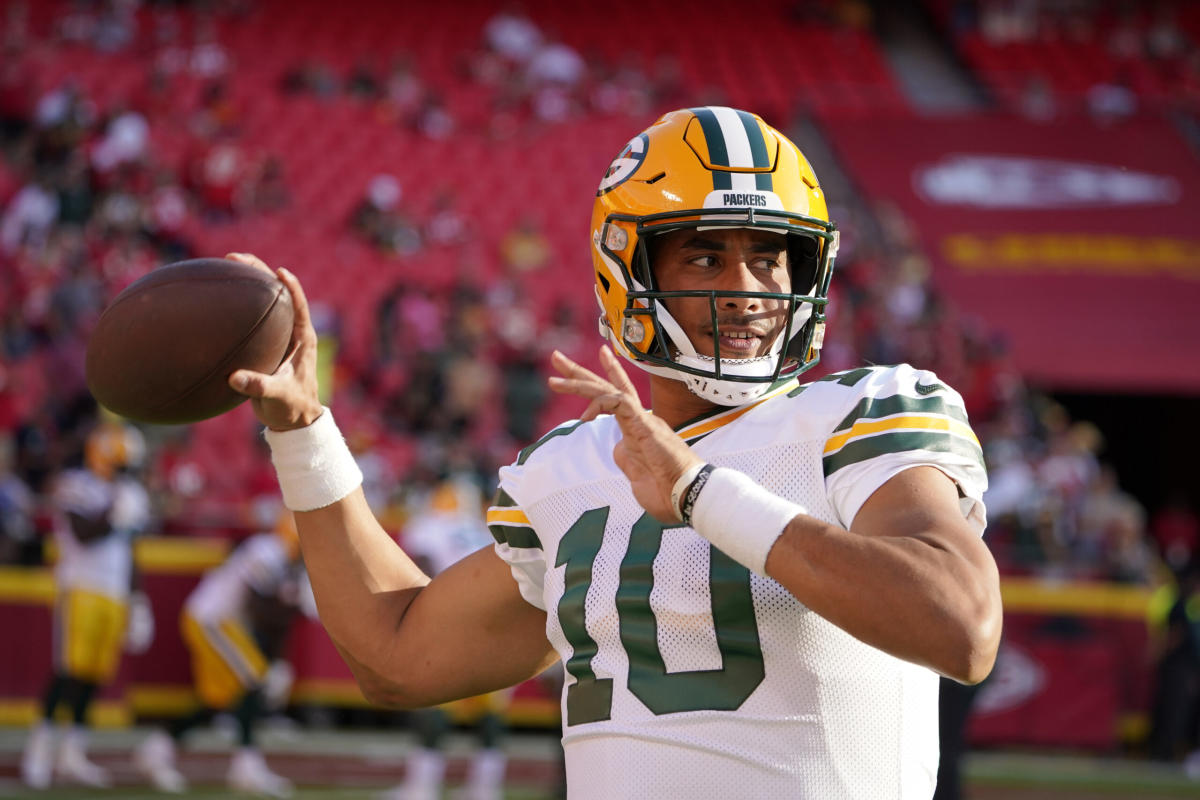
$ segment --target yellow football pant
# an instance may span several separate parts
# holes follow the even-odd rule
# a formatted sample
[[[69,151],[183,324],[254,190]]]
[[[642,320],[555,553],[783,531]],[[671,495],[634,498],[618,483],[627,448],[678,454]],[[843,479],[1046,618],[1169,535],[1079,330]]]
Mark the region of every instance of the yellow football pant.
[[[509,687],[489,693],[447,702],[438,706],[457,722],[466,723],[472,723],[489,713],[502,715],[508,708],[516,687]]]
[[[57,596],[54,617],[54,661],[57,672],[76,679],[98,684],[108,683],[114,676],[119,662],[128,611],[126,603],[106,595],[81,589],[65,589]]]
[[[201,701],[209,708],[224,709],[230,706],[249,689],[260,685],[268,667],[267,661],[250,634],[240,622],[231,618],[214,623],[202,624],[185,612],[180,620],[184,640],[191,653],[193,680]]]

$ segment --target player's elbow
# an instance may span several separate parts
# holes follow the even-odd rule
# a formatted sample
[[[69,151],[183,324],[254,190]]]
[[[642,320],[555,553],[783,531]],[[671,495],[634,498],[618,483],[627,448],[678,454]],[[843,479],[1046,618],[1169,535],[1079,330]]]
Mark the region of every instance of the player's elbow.
[[[369,669],[360,664],[351,670],[365,700],[374,707],[403,710],[426,707],[437,703],[415,689],[415,684],[405,680],[403,676],[393,675],[385,676],[378,672]]]
[[[372,677],[356,676],[357,683],[364,698],[370,705],[381,708],[404,710],[420,707],[420,703],[415,702],[409,693],[405,692],[399,685]]]
[[[981,683],[990,673],[996,660],[1002,627],[1002,611],[998,586],[981,592],[963,607],[956,625],[952,650],[952,657],[943,672],[948,677],[961,683],[971,685]]]
[[[385,708],[406,710],[430,705],[413,690],[411,682],[403,675],[396,674],[394,668],[383,668],[383,661],[376,665],[364,657],[356,658],[350,651],[335,640],[335,646],[339,651],[350,670],[363,697],[370,705]]]

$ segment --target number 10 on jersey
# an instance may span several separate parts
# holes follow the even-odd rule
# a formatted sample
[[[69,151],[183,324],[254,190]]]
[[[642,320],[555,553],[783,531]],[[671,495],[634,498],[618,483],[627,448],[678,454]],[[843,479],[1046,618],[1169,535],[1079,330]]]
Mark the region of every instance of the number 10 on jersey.
[[[649,601],[654,581],[653,568],[666,526],[644,513],[631,528],[628,550],[621,563],[616,598],[621,641],[629,660],[628,686],[631,692],[656,715],[703,710],[736,710],[764,680],[764,665],[753,603],[750,571],[711,547],[709,577],[713,626],[722,664],[719,669],[667,672],[658,641],[658,621]],[[592,583],[593,564],[602,544],[610,507],[586,511],[560,539],[555,566],[566,565],[563,594],[557,608],[561,629],[573,651],[564,668],[576,681],[567,688],[567,726],[610,719],[614,684],[610,678],[597,678],[591,664],[599,649],[586,627],[586,595]]]

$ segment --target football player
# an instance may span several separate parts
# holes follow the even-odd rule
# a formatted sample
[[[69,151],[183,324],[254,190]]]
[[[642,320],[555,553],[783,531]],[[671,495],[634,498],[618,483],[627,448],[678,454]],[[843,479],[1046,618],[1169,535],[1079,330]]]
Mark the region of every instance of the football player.
[[[112,680],[119,664],[122,647],[138,652],[146,650],[153,637],[153,615],[145,594],[131,591],[135,576],[132,553],[132,537],[147,526],[150,516],[149,497],[133,472],[142,463],[145,447],[139,430],[108,419],[100,423],[85,439],[83,466],[62,471],[53,482],[50,499],[55,513],[54,539],[58,552],[55,579],[53,674],[44,695],[42,716],[31,731],[21,762],[22,780],[32,788],[46,788],[55,772],[66,781],[101,788],[112,784],[107,771],[87,758],[87,713],[98,689]],[[59,704],[68,706],[73,722],[56,748],[53,720]]]
[[[404,782],[383,796],[385,800],[435,800],[442,796],[446,761],[442,749],[452,715],[470,721],[477,734],[481,747],[473,754],[464,786],[456,796],[463,800],[500,800],[503,796],[506,757],[501,745],[505,731],[504,714],[511,696],[511,689],[503,689],[485,695],[459,700],[446,705],[413,711],[411,721],[420,743],[407,754]],[[404,549],[426,573],[434,576],[491,541],[484,519],[483,497],[474,482],[464,476],[453,476],[438,482],[430,491],[416,493],[402,535]]]
[[[191,655],[193,680],[202,706],[193,713],[174,722],[166,731],[154,731],[133,753],[134,766],[159,790],[175,793],[184,792],[188,784],[176,765],[177,746],[188,732],[218,711],[230,710],[239,725],[239,745],[231,757],[226,783],[236,791],[272,797],[289,797],[294,792],[291,782],[270,770],[255,742],[255,725],[262,711],[270,665],[265,645],[267,637],[279,645],[297,610],[316,615],[300,555],[293,515],[285,511],[280,514],[274,531],[255,534],[239,545],[221,565],[206,573],[186,600],[181,618],[182,637]]]
[[[516,683],[561,658],[566,676],[562,702],[568,788],[571,798],[660,797],[929,798],[937,772],[937,675],[978,683],[993,666],[1002,623],[997,566],[983,542],[985,470],[959,395],[930,373],[908,366],[866,367],[801,384],[822,347],[827,293],[839,239],[819,183],[796,145],[754,115],[718,106],[669,112],[627,144],[599,184],[590,230],[595,289],[602,311],[602,375],[555,354],[551,388],[589,400],[581,419],[556,427],[504,469],[489,520],[496,541],[429,580],[369,515],[352,458],[316,390],[314,334],[301,285],[280,269],[297,307],[294,356],[272,375],[235,371],[230,385],[250,396],[269,442],[285,502],[294,509],[322,620],[369,698],[383,704],[419,707]],[[644,409],[616,355],[650,373],[651,407]]]

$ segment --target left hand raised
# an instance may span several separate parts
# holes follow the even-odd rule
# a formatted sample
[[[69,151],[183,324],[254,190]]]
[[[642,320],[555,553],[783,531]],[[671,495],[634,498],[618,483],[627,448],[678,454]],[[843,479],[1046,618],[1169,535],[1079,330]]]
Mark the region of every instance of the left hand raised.
[[[614,414],[623,435],[613,452],[615,462],[629,480],[635,498],[644,509],[661,522],[669,523],[678,522],[678,508],[671,508],[671,492],[677,479],[688,469],[702,462],[666,422],[642,406],[635,388],[617,358],[605,345],[600,351],[601,363],[608,377],[602,378],[556,350],[550,362],[564,377],[551,376],[548,380],[549,387],[556,392],[577,395],[591,401],[580,419],[588,421],[603,413]]]

